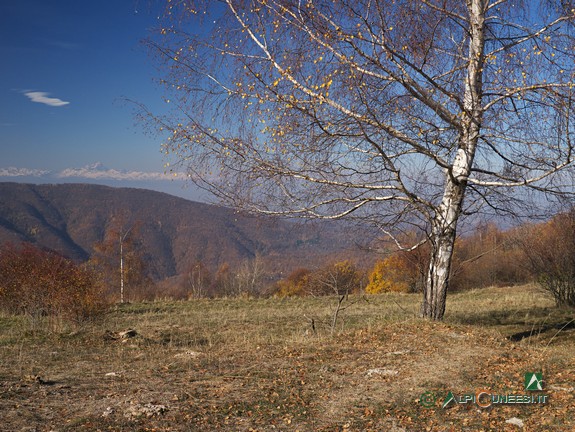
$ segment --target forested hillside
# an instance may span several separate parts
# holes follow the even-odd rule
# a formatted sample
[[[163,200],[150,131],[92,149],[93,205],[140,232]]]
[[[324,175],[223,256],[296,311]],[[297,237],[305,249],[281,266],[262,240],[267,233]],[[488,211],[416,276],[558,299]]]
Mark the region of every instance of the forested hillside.
[[[125,231],[137,225],[137,240],[154,279],[159,280],[184,272],[194,263],[200,262],[213,269],[225,263],[234,265],[258,255],[264,257],[272,272],[288,271],[301,265],[310,266],[335,256],[360,257],[352,234],[344,235],[344,231],[331,224],[297,224],[290,221],[256,218],[238,214],[227,208],[190,201],[163,193],[142,189],[120,188],[83,184],[36,185],[29,184],[0,183],[0,243],[11,242],[18,243],[23,241],[54,250],[77,261],[87,260],[92,255],[95,245],[103,240],[107,231],[115,227]]]

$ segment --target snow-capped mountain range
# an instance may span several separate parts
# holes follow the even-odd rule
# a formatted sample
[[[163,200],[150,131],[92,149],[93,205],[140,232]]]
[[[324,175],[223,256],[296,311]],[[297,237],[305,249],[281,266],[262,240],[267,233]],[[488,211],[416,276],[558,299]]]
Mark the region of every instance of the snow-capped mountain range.
[[[154,180],[184,180],[186,176],[182,173],[176,172],[149,172],[133,171],[112,169],[105,166],[102,163],[98,162],[79,168],[67,168],[59,171],[55,171],[40,169],[22,168],[12,167],[0,168],[0,178],[15,178],[28,177],[37,178],[44,181],[63,179],[75,179],[108,180],[145,181]]]

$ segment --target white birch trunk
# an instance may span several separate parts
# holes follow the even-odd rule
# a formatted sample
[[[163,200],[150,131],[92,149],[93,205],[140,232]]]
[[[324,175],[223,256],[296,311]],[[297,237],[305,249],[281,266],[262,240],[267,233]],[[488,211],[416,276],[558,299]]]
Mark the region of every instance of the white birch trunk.
[[[481,100],[482,96],[482,70],[484,61],[485,25],[485,14],[488,0],[467,0],[470,22],[469,63],[467,70],[465,86],[463,121],[463,128],[460,135],[458,149],[451,168],[446,174],[444,195],[432,222],[431,233],[431,257],[424,292],[424,298],[421,311],[423,317],[435,320],[442,320],[445,310],[445,305],[449,281],[451,263],[456,234],[457,225],[463,202],[468,178],[470,174],[481,128],[482,112]]]

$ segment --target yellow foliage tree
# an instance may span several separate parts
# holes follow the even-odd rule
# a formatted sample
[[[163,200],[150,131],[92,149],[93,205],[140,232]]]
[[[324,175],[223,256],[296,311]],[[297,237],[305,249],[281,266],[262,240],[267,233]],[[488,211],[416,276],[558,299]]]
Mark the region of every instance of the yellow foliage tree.
[[[409,292],[414,278],[414,270],[409,265],[402,255],[396,254],[390,256],[383,260],[377,262],[369,276],[369,282],[366,288],[366,293],[375,294],[383,292]]]

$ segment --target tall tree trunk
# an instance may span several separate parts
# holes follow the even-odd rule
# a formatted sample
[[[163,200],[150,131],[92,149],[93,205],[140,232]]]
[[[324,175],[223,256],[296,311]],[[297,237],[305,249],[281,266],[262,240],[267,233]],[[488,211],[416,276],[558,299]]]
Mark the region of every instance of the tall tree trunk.
[[[433,223],[430,241],[431,245],[431,254],[427,277],[424,289],[424,298],[421,313],[423,317],[435,320],[441,320],[444,314],[453,252],[456,235],[456,229],[465,191],[465,183],[456,183],[448,177],[446,189],[440,208]]]
[[[468,55],[469,61],[465,82],[464,107],[462,114],[463,119],[458,146],[458,150],[451,167],[446,174],[444,195],[432,222],[430,242],[431,246],[431,255],[426,282],[424,289],[424,298],[421,311],[423,317],[435,320],[442,320],[444,313],[452,258],[456,235],[457,224],[465,195],[467,180],[471,172],[477,144],[480,134],[483,111],[482,106],[482,74],[484,63],[485,25],[485,16],[488,0],[467,0],[470,24],[470,35]]]

